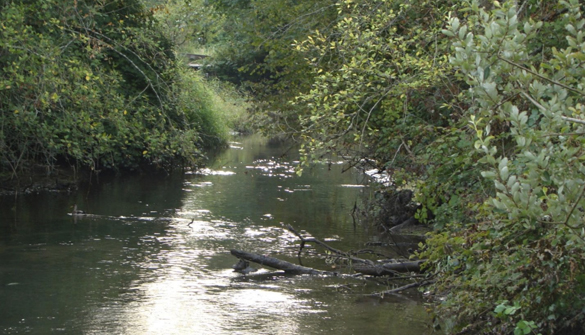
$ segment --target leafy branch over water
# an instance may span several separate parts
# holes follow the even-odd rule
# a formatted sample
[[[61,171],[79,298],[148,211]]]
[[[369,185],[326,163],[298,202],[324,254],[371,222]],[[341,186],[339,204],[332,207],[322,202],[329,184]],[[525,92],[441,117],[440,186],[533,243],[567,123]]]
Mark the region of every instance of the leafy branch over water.
[[[302,142],[303,163],[341,155],[357,162],[365,158],[393,177],[394,184],[380,193],[393,193],[408,187],[414,191],[414,202],[420,205],[416,218],[435,228],[421,254],[437,277],[432,289],[437,298],[435,314],[454,321],[449,332],[497,334],[583,333],[585,322],[585,229],[585,200],[582,195],[585,184],[583,141],[585,110],[583,100],[585,49],[583,6],[580,1],[448,1],[345,0],[335,4],[336,15],[318,20],[306,37],[288,35],[280,41],[293,39],[290,58],[282,58],[278,72],[299,80],[297,86],[285,92],[289,103],[283,103],[278,91],[263,114],[267,129],[285,131]],[[272,12],[256,1],[241,2],[244,9],[230,7],[229,12],[250,14],[250,23],[261,21],[252,12],[267,14]],[[270,67],[278,54],[274,52],[267,57],[254,60]],[[257,45],[255,51],[269,51],[276,43]],[[256,83],[262,80],[251,76],[246,79]],[[269,76],[270,82],[278,82],[278,76]],[[242,67],[242,78],[251,67]],[[285,62],[294,56],[295,64]],[[294,21],[284,17],[282,23]]]

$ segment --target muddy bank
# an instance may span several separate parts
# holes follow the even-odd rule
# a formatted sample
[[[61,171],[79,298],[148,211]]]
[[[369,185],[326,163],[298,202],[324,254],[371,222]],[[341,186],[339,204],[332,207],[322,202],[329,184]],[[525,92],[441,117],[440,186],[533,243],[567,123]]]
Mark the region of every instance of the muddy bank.
[[[46,171],[38,170],[28,172],[15,177],[10,173],[5,173],[0,175],[0,196],[16,196],[20,194],[36,194],[44,192],[58,192],[71,193],[77,191],[80,183],[89,181],[89,175],[85,174],[81,175],[70,169],[60,168],[47,173]]]

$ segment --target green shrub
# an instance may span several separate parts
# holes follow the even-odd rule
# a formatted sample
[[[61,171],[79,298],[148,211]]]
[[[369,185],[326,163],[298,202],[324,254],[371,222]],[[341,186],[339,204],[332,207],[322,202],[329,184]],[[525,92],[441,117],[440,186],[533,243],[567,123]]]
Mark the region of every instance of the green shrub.
[[[566,13],[557,16],[555,25],[565,27],[564,40],[558,37],[552,46],[542,39],[543,23],[529,18],[520,21],[518,14],[519,8],[509,1],[488,10],[481,8],[477,1],[471,1],[467,16],[460,18],[452,16],[444,33],[452,37],[454,53],[450,61],[469,85],[470,125],[477,137],[473,150],[481,154],[480,166],[483,178],[494,184],[474,221],[464,225],[452,225],[443,233],[431,237],[426,255],[433,260],[438,276],[437,292],[447,297],[438,310],[442,315],[455,318],[457,325],[475,333],[511,333],[518,334],[563,332],[583,325],[585,314],[585,280],[583,260],[585,256],[584,211],[585,171],[583,146],[584,116],[583,101],[585,45],[582,29],[585,24],[578,1],[559,1]],[[531,46],[540,45],[542,52],[534,53]]]
[[[172,44],[164,35],[152,11],[147,11],[139,0],[98,2],[89,1],[61,2],[53,0],[3,2],[0,6],[0,124],[0,169],[9,169],[15,176],[25,169],[41,164],[50,171],[55,164],[64,162],[93,169],[134,169],[146,165],[168,166],[179,163],[195,164],[201,155],[201,147],[217,145],[225,140],[225,131],[210,105],[210,99],[201,80],[184,73],[175,59]]]

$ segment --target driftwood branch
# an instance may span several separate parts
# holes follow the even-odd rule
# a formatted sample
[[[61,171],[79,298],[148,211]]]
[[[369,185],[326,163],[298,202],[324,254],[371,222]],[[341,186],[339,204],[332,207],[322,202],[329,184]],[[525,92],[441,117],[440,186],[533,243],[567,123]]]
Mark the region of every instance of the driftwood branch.
[[[285,273],[294,274],[326,275],[337,275],[333,272],[317,270],[312,268],[296,265],[292,263],[275,258],[251,253],[243,251],[232,249],[231,254],[238,258],[242,259],[262,265],[285,271]]]
[[[415,226],[418,224],[418,220],[417,220],[413,217],[411,217],[403,222],[389,229],[389,233],[394,233],[406,228],[410,227]]]
[[[338,249],[332,247],[316,238],[312,237],[308,238],[304,237],[299,233],[290,225],[285,225],[286,229],[293,233],[295,235],[301,240],[301,244],[298,253],[299,262],[301,262],[300,256],[303,249],[306,243],[314,243],[323,247],[333,253],[344,258],[348,259],[354,263],[358,263],[373,264],[372,261],[355,257],[350,253],[342,251]]]
[[[412,288],[426,286],[434,283],[436,281],[432,280],[427,280],[425,281],[417,282],[405,285],[394,289],[388,290],[381,292],[370,294],[372,296],[382,296],[386,294],[394,294]]]
[[[361,264],[354,264],[353,269],[357,272],[368,275],[375,276],[381,276],[388,275],[392,276],[398,273],[413,272],[421,273],[421,269],[420,266],[426,261],[422,260],[418,260],[416,261],[404,262],[388,263],[371,265]]]
[[[347,259],[351,261],[353,270],[359,273],[374,276],[393,276],[398,273],[413,272],[421,273],[421,264],[425,262],[425,260],[410,261],[399,261],[391,263],[376,264],[369,260],[354,257],[353,254],[336,249],[321,241],[313,237],[307,238],[303,236],[290,225],[286,225],[286,228],[298,237],[301,241],[300,247],[298,253],[299,262],[301,262],[300,256],[305,244],[311,242],[321,246],[333,253],[339,256]]]

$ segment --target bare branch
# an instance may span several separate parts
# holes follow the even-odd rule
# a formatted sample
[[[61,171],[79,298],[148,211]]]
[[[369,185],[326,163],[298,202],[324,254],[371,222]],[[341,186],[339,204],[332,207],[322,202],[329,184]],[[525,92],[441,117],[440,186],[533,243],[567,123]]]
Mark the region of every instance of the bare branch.
[[[436,280],[427,280],[425,281],[417,282],[409,284],[393,289],[377,293],[369,294],[371,296],[382,296],[382,297],[386,294],[392,294],[396,293],[412,288],[425,286],[433,284]]]
[[[349,253],[336,249],[317,239],[313,237],[309,238],[304,237],[294,229],[291,225],[288,224],[284,227],[301,239],[301,246],[298,255],[300,259],[300,254],[303,248],[306,243],[313,243],[317,244],[334,253],[350,260],[353,262],[371,264],[373,264],[373,262],[369,260],[354,257]]]
[[[498,55],[497,58],[515,67],[519,68],[536,76],[544,80],[553,84],[564,88],[568,90],[578,94],[585,97],[585,93],[581,91],[577,90],[566,85],[548,78],[534,71],[512,61],[506,59]]]

